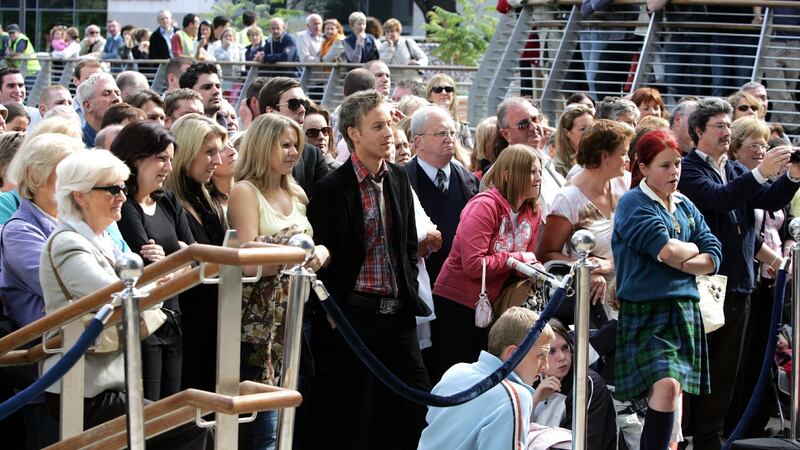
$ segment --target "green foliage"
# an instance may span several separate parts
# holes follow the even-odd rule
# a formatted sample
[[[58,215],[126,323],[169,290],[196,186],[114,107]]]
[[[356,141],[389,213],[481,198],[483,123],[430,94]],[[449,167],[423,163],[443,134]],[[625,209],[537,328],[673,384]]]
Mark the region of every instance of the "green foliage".
[[[279,8],[286,3],[282,0],[268,0],[257,3],[253,1],[243,0],[217,0],[212,6],[213,15],[224,15],[230,17],[235,27],[240,29],[244,26],[242,22],[241,13],[247,10],[254,11],[258,17],[256,24],[264,30],[268,32],[270,18],[274,16],[280,17],[286,20],[305,16],[304,11],[300,10]]]
[[[451,12],[437,6],[427,13],[428,22],[425,26],[428,36],[428,40],[440,44],[431,51],[434,56],[444,63],[458,65],[478,65],[483,56],[498,23],[498,19],[487,14],[495,8],[491,5],[487,5],[488,0],[456,0],[461,9],[461,13]]]

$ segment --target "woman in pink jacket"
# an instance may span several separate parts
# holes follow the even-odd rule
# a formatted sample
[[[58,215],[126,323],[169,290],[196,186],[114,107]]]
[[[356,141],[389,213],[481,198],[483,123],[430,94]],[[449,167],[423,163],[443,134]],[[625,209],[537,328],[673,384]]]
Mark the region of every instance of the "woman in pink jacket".
[[[525,145],[511,145],[502,152],[486,176],[487,190],[475,196],[463,209],[451,250],[436,281],[433,291],[436,319],[431,324],[433,346],[426,359],[432,384],[436,383],[444,372],[455,363],[475,361],[481,350],[486,350],[488,329],[475,327],[475,305],[481,291],[482,261],[486,260],[486,286],[490,302],[495,302],[512,271],[505,264],[510,257],[532,263],[537,261],[534,251],[541,223],[541,214],[536,202],[539,195],[541,163],[535,150]]]

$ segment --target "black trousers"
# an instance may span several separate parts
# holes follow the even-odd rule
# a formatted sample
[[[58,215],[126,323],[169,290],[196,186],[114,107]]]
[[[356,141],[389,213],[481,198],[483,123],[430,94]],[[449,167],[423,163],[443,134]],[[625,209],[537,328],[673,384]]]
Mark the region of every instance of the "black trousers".
[[[707,335],[711,388],[711,394],[698,396],[685,394],[683,404],[683,423],[684,435],[691,435],[694,448],[706,450],[721,450],[720,438],[728,408],[730,404],[740,367],[741,355],[750,308],[750,295],[737,293],[727,292],[724,309],[725,315],[725,326]]]
[[[318,441],[312,448],[338,450],[361,449],[416,449],[425,420],[426,408],[396,395],[380,382],[358,358],[340,334],[336,333],[332,336],[330,348],[332,364],[328,394],[329,399],[324,404],[326,421],[322,425],[324,432],[316,431]],[[420,353],[413,313],[408,307],[393,315],[380,315],[340,302],[343,312],[369,349],[388,369],[412,388],[430,391],[430,382]]]
[[[141,341],[144,398],[154,401],[167,397],[180,391],[182,366],[183,342],[179,327],[175,320],[180,320],[180,317],[174,319],[170,317],[156,332]]]
[[[475,310],[448,299],[435,295],[433,295],[434,307],[437,319],[431,322],[431,333],[432,347],[425,350],[425,361],[433,385],[438,383],[445,371],[457,363],[463,362],[470,363],[477,360],[481,351],[486,349],[488,344],[488,328],[483,329],[475,326]]]

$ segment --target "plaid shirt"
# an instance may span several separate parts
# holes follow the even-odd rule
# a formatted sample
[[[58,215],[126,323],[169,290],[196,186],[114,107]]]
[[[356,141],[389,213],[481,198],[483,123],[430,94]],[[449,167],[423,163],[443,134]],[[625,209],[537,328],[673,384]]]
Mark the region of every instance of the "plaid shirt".
[[[383,195],[385,205],[389,204],[388,196],[383,189],[383,181],[388,173],[387,165],[383,161],[377,175],[372,175],[354,152],[351,157],[358,182],[361,195],[361,201],[364,214],[364,223],[366,246],[366,255],[355,285],[355,291],[374,294],[389,295],[396,294],[393,266],[395,266],[388,243],[391,239],[392,221],[391,208],[387,206],[382,217],[380,208],[379,195]]]

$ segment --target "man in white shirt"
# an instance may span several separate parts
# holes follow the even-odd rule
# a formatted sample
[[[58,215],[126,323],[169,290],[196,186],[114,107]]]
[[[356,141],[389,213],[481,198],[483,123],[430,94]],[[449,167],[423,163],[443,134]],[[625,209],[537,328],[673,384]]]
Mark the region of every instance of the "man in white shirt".
[[[322,32],[322,19],[320,15],[316,14],[310,14],[306,19],[306,25],[307,29],[297,34],[296,40],[298,49],[298,54],[300,62],[320,62],[319,52],[324,39]]]

